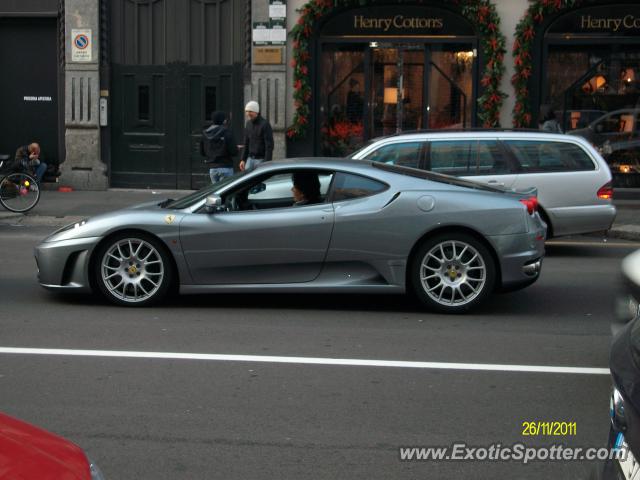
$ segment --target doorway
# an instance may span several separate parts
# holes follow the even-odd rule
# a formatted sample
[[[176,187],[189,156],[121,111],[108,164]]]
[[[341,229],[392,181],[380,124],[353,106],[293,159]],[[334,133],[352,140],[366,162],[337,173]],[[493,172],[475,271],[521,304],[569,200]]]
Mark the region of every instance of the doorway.
[[[469,127],[474,125],[475,107],[476,50],[474,42],[450,43],[424,43],[376,42],[364,43],[323,43],[319,67],[323,74],[320,80],[318,99],[320,154],[337,156],[346,155],[371,138],[414,130]]]
[[[60,126],[61,122],[58,100],[61,96],[58,80],[57,18],[0,18],[0,64],[2,71],[0,78],[0,104],[3,113],[0,117],[0,153],[13,155],[19,146],[33,142],[40,143],[44,160],[50,164],[58,164],[61,158]]]

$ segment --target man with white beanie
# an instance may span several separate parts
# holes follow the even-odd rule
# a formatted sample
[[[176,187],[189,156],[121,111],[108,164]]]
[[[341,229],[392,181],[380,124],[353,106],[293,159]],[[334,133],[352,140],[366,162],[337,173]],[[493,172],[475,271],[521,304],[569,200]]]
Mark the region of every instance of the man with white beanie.
[[[242,159],[239,166],[240,170],[251,170],[261,163],[272,160],[274,144],[272,128],[268,121],[261,116],[259,104],[255,101],[249,101],[245,107],[245,113],[248,120],[245,127],[245,139]]]

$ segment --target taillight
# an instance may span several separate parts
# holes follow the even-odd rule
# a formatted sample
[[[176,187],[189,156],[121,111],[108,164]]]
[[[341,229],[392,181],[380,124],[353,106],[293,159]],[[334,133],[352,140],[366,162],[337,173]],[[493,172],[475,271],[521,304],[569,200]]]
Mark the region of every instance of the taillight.
[[[608,182],[600,188],[597,192],[597,196],[598,198],[608,200],[613,198],[613,190],[612,183]]]
[[[533,196],[535,197],[523,198],[518,200],[527,207],[527,211],[530,215],[536,212],[538,208],[538,204],[537,197]]]

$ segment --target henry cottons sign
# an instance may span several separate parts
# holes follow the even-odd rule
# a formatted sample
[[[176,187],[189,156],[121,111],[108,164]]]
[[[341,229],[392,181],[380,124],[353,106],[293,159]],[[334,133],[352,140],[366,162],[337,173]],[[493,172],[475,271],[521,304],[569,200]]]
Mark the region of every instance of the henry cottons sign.
[[[472,26],[462,17],[447,10],[425,6],[400,6],[396,5],[351,9],[338,14],[327,21],[322,28],[322,35],[337,36],[368,36],[373,37],[396,36],[437,36],[441,35],[454,36],[475,36]]]
[[[611,5],[586,8],[577,10],[561,17],[552,24],[549,30],[550,34],[575,35],[613,35],[640,36],[640,5]]]

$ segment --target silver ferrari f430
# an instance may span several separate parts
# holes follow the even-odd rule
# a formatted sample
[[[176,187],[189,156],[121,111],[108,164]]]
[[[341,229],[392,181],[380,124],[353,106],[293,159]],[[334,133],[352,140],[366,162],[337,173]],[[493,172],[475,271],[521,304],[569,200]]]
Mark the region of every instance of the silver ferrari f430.
[[[538,278],[544,253],[546,227],[536,210],[535,191],[521,193],[503,190],[452,177],[409,168],[362,161],[314,158],[268,162],[249,172],[242,172],[180,199],[149,203],[93,217],[60,229],[42,241],[35,250],[39,281],[47,289],[58,291],[95,291],[117,305],[146,306],[160,301],[173,290],[183,293],[266,292],[303,292],[414,293],[425,306],[435,311],[455,313],[471,310],[496,290],[512,290],[528,286]]]

